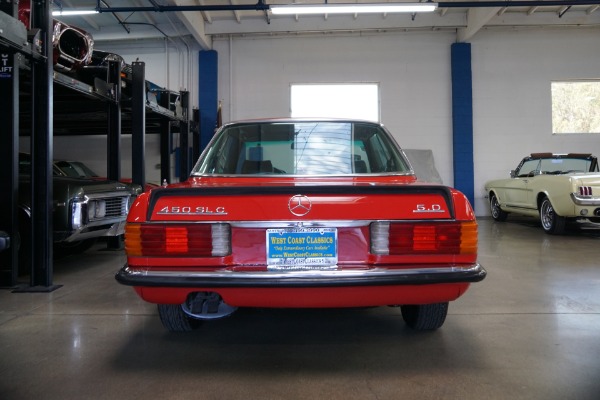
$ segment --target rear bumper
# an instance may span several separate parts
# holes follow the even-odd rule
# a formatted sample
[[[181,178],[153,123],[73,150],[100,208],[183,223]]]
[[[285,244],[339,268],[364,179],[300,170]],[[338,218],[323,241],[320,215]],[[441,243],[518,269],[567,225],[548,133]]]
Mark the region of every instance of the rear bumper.
[[[471,265],[462,265],[422,267],[403,269],[387,269],[381,268],[353,270],[295,271],[283,272],[279,271],[241,272],[222,270],[211,272],[198,272],[167,270],[161,271],[132,269],[127,264],[114,276],[118,282],[125,285],[140,287],[187,288],[300,288],[337,287],[401,285],[420,285],[479,282],[484,279],[487,273],[480,264],[476,263]]]
[[[588,196],[581,196],[575,193],[571,193],[571,198],[576,205],[583,206],[600,206],[600,197]]]

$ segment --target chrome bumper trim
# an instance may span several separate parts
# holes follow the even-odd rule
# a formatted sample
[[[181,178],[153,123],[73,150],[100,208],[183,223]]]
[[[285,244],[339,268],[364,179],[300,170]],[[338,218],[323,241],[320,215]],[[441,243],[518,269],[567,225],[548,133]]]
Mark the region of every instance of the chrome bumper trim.
[[[600,206],[600,197],[584,197],[579,195],[575,193],[571,193],[571,198],[576,205],[583,206]]]
[[[429,267],[419,267],[404,269],[393,269],[379,268],[356,270],[327,270],[291,271],[287,272],[277,271],[239,272],[224,270],[220,270],[212,272],[202,272],[170,270],[156,271],[133,269],[126,264],[115,276],[116,280],[124,285],[151,287],[303,287],[359,286],[370,285],[410,285],[477,282],[483,280],[487,273],[480,263],[469,265],[455,265],[443,267],[435,266]]]

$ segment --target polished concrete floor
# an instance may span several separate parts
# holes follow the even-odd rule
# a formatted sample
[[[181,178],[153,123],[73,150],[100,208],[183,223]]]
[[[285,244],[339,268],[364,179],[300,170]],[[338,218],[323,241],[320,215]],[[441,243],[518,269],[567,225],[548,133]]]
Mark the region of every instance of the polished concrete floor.
[[[56,261],[54,283],[64,286],[51,293],[16,293],[0,289],[0,399],[427,399],[600,399],[600,231],[574,229],[564,236],[547,236],[533,220],[511,220],[500,224],[484,218],[480,222],[480,261],[489,272],[485,281],[472,285],[466,295],[452,304],[445,325],[436,332],[415,332],[405,327],[397,307],[336,310],[288,310],[244,309],[225,319],[204,324],[198,331],[185,334],[168,333],[161,325],[154,306],[140,301],[131,288],[118,285],[112,276],[124,261],[124,253],[94,248],[80,256]]]

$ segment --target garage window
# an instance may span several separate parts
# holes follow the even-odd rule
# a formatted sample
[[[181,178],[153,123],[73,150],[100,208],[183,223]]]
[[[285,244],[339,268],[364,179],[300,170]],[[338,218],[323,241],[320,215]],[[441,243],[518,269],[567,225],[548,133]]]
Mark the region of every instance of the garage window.
[[[341,83],[337,84],[291,84],[291,117],[326,118],[346,118],[359,119],[379,122],[379,89],[377,83],[354,83],[348,84]]]
[[[600,81],[569,81],[565,82],[552,82],[551,86],[552,98],[552,120],[553,134],[571,134],[594,133],[600,133]]]

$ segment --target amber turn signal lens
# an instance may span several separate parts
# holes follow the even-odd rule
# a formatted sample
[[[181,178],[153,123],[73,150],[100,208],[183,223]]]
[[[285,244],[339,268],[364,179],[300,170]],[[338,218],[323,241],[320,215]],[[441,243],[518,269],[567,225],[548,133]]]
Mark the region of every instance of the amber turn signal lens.
[[[461,235],[460,254],[477,254],[478,244],[478,226],[476,221],[472,221],[468,222],[461,222]]]
[[[137,224],[127,223],[125,231],[125,248],[128,256],[163,256],[170,257],[174,256],[197,257],[224,256],[231,253],[231,233],[229,224]]]
[[[125,229],[125,250],[128,255],[133,256],[142,256],[141,230],[141,224],[135,224],[127,223]]]

